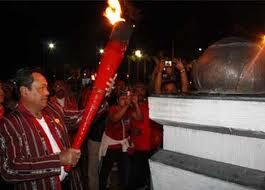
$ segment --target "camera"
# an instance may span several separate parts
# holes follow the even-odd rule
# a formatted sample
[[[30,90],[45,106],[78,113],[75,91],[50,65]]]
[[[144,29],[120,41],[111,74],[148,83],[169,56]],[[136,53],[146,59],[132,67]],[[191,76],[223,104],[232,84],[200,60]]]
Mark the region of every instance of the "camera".
[[[171,67],[172,65],[172,61],[170,60],[166,60],[165,63],[165,67]]]

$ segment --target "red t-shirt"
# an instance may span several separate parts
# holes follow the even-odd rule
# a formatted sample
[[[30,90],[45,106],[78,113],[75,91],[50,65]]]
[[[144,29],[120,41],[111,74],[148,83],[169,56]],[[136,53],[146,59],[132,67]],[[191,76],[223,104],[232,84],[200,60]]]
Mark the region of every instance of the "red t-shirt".
[[[129,136],[128,132],[131,127],[131,119],[132,121],[131,113],[132,113],[131,109],[128,108],[124,115],[123,115],[122,119],[116,122],[113,122],[108,119],[107,120],[107,126],[105,130],[106,135],[116,140],[122,140],[123,138],[123,129],[122,122],[123,120],[124,130],[124,138],[126,138]],[[118,111],[117,106],[111,106],[109,110],[109,113],[114,113]],[[110,148],[117,149],[121,148],[121,147],[120,143],[119,145],[112,145],[108,147]]]
[[[149,151],[151,147],[151,132],[149,114],[149,110],[148,103],[147,101],[143,103],[138,104],[143,115],[143,120],[133,120],[132,123],[132,127],[136,127],[140,129],[140,134],[136,136],[132,136],[132,140],[134,144],[134,149],[137,150],[145,151]]]

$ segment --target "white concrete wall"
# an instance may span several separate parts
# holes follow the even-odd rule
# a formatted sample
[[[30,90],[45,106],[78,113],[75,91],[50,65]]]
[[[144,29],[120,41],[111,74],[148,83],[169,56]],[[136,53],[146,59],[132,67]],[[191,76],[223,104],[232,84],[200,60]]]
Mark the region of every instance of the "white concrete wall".
[[[163,149],[181,153],[182,153],[199,157],[232,164],[254,169],[265,171],[265,140],[261,139],[230,135],[211,132],[199,130],[188,129],[179,127],[168,126],[164,126],[164,145]]]
[[[209,177],[180,169],[169,166],[156,162],[150,161],[150,165],[154,190],[252,190],[252,188],[248,187],[244,187],[236,184]]]
[[[209,99],[194,99],[149,97],[150,118],[157,121],[162,120],[174,123],[174,126],[164,126],[164,149],[185,154],[240,166],[260,170],[265,171],[265,139],[254,138],[224,134],[206,131],[179,127],[176,125],[190,124],[194,124],[198,126],[218,127],[222,127],[243,130],[252,130],[252,132],[265,132],[265,102],[246,101]],[[247,187],[202,175],[197,174],[192,172],[169,166],[156,162],[150,161],[151,172],[153,184],[155,190],[239,190],[253,189]]]
[[[155,120],[160,119],[166,120],[174,122],[180,122],[194,124],[206,125],[223,127],[239,129],[259,131],[265,131],[265,116],[264,118],[265,110],[265,102],[243,101],[220,100],[202,99],[193,99],[173,98],[169,98],[149,97],[150,117]]]

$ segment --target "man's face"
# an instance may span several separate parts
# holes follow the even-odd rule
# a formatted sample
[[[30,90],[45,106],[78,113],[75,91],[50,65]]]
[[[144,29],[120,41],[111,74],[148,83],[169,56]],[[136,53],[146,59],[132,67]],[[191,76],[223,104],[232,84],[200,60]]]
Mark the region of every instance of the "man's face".
[[[4,101],[4,95],[3,86],[1,82],[0,83],[0,103],[1,105]]]
[[[129,96],[123,95],[119,97],[118,100],[118,105],[122,107],[123,107],[131,103],[131,96]]]
[[[38,109],[41,110],[47,106],[49,92],[48,89],[48,84],[44,76],[39,73],[34,72],[33,74],[32,72],[32,76],[34,80],[31,86],[31,89],[24,87],[25,88],[23,91],[22,95],[28,105],[28,106],[32,106],[34,109]]]
[[[174,74],[174,71],[173,67],[165,67],[165,71],[169,76],[170,74],[170,76]]]
[[[60,99],[64,97],[65,97],[65,85],[63,81],[56,81],[54,84],[53,88],[55,92],[55,96]]]
[[[144,85],[136,85],[135,88],[135,92],[139,97],[143,97],[143,99],[146,95],[146,90]]]

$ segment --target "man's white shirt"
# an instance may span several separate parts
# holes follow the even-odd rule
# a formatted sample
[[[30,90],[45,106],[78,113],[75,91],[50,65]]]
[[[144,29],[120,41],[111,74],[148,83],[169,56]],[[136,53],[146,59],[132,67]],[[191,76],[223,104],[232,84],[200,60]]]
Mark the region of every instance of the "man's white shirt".
[[[45,132],[50,142],[53,152],[53,153],[57,153],[61,152],[61,150],[58,145],[53,136],[48,126],[47,125],[47,124],[43,117],[40,119],[38,119],[36,118],[39,123]],[[63,181],[64,179],[68,174],[67,171],[66,173],[63,166],[61,166],[61,173],[59,177],[60,177],[60,181]]]

